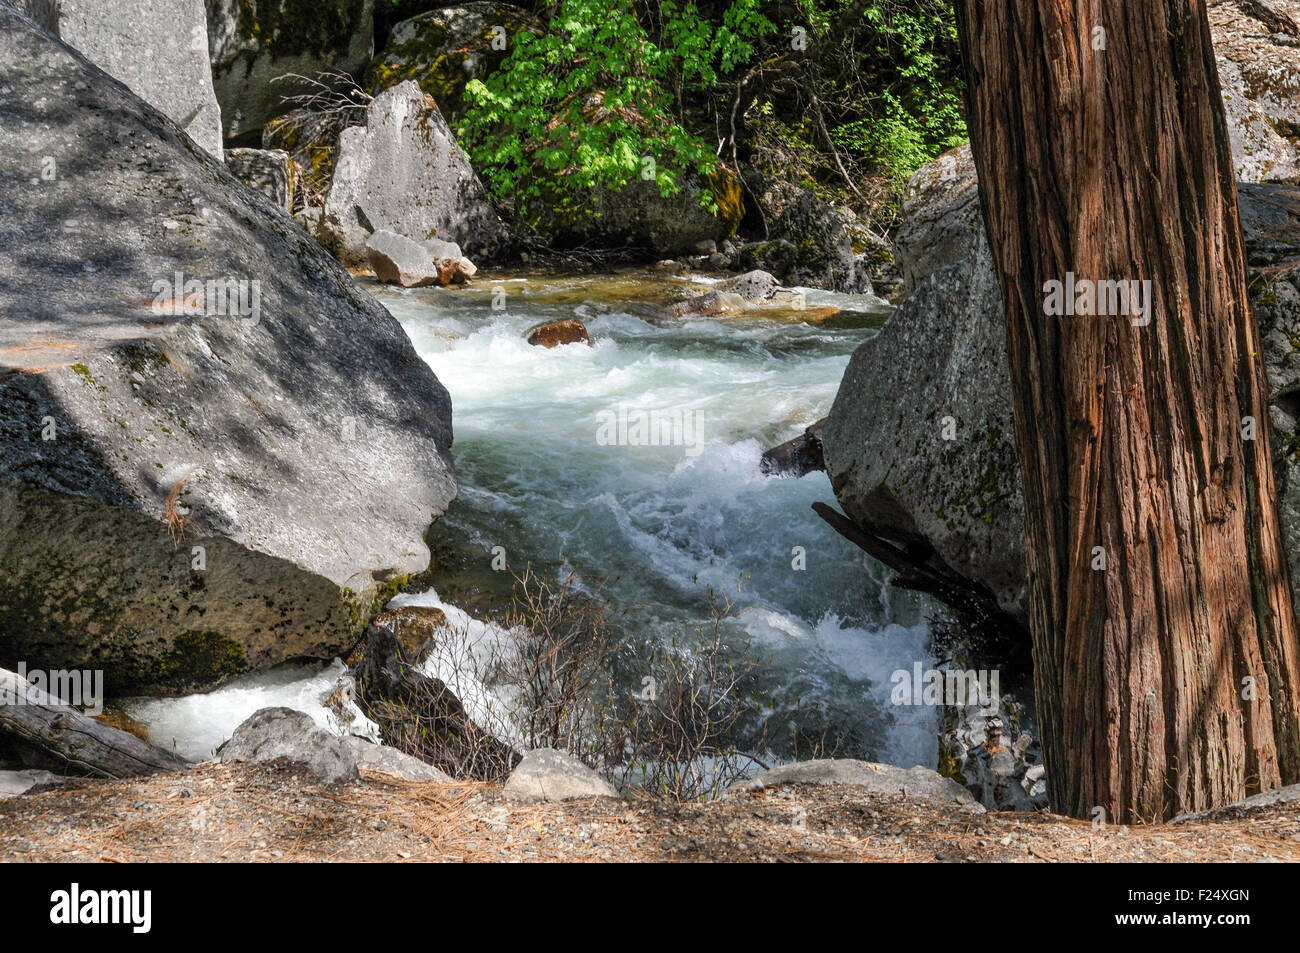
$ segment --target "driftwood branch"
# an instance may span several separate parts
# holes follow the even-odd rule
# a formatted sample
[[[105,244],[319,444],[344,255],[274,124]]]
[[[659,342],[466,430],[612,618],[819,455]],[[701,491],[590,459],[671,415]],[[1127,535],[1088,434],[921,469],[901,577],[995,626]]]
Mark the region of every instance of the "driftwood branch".
[[[185,761],[164,750],[88,716],[40,690],[10,670],[0,669],[0,735],[7,735],[65,764],[69,771],[101,777],[122,778],[182,770],[188,767]]]

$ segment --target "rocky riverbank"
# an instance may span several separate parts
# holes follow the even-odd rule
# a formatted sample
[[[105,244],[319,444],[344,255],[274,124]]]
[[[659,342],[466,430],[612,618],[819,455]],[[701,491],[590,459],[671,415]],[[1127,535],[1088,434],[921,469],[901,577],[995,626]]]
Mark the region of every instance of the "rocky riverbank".
[[[1228,809],[1212,820],[1150,827],[1104,827],[1047,814],[986,813],[895,794],[869,793],[850,785],[788,784],[703,804],[645,803],[604,798],[530,803],[510,799],[499,786],[461,782],[411,782],[363,768],[361,779],[330,788],[300,770],[281,767],[208,764],[186,775],[117,782],[76,781],[0,802],[0,862],[125,862],[159,861],[262,862],[378,861],[787,862],[1224,862],[1300,862],[1300,799],[1247,810]]]

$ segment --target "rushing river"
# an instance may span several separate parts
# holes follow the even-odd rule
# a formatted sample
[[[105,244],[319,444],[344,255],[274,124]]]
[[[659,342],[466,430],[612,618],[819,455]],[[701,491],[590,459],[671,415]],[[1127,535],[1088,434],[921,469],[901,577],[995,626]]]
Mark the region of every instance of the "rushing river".
[[[371,288],[401,323],[452,396],[459,497],[440,529],[487,552],[502,546],[511,567],[569,568],[585,579],[600,578],[631,629],[659,640],[685,640],[709,621],[703,587],[741,594],[727,637],[763,658],[764,695],[802,735],[838,739],[842,756],[933,766],[937,756],[932,715],[887,707],[891,672],[927,659],[929,632],[917,597],[887,587],[882,569],[825,525],[809,508],[815,500],[834,501],[828,479],[818,472],[799,479],[765,477],[759,470],[761,450],[795,436],[829,410],[851,351],[882,322],[889,309],[876,298],[808,291],[806,313],[787,311],[724,318],[667,318],[665,307],[685,290],[708,291],[708,280],[631,273],[597,278],[522,276],[477,281],[465,290]],[[194,756],[205,756],[252,709],[268,702],[308,708],[338,669],[318,666],[255,676],[205,696],[132,705],[154,737]],[[587,325],[595,346],[533,347],[524,332],[539,322],[576,316]],[[648,423],[669,437],[667,446],[644,446]],[[442,604],[433,592],[413,600]],[[776,738],[773,753],[791,757]],[[831,308],[841,313],[811,324]]]

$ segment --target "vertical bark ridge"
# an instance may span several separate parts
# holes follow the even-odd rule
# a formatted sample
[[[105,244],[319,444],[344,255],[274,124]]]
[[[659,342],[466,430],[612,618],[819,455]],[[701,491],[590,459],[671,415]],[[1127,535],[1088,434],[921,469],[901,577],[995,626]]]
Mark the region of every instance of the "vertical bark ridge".
[[[1003,288],[1014,416],[1026,494],[1026,530],[1036,689],[1053,807],[1084,817],[1101,805],[1113,819],[1153,821],[1183,810],[1199,810],[1300,778],[1300,660],[1268,447],[1267,389],[1257,328],[1248,306],[1243,237],[1204,0],[957,0],[970,125],[987,231]],[[1078,279],[1151,281],[1150,324],[1137,327],[1125,316],[1050,317],[1043,313],[1044,282]],[[1254,441],[1241,439],[1244,416],[1257,422]],[[1105,571],[1092,568],[1095,546],[1106,553]],[[1105,28],[1105,49],[1094,46],[1094,27]],[[1246,678],[1256,682],[1256,698],[1242,698]]]

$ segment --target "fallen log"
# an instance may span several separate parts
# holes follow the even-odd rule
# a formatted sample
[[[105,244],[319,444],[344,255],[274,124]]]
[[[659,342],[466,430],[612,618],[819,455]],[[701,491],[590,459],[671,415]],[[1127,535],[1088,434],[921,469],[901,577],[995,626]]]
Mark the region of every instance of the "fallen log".
[[[59,701],[12,671],[0,668],[0,733],[61,763],[71,773],[110,778],[124,778],[186,769],[189,765],[178,757],[135,736],[103,723]]]

